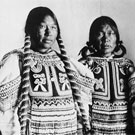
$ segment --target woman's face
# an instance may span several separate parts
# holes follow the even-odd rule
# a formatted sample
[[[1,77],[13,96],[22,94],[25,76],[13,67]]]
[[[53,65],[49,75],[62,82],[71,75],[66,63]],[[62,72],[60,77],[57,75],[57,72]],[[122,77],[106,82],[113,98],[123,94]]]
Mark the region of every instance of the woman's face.
[[[54,20],[51,16],[45,16],[43,20],[37,28],[36,45],[35,43],[37,51],[41,52],[42,53],[46,52],[49,48],[50,49],[55,42],[57,37],[58,31],[57,25],[56,24]]]
[[[97,48],[99,52],[102,57],[108,57],[112,55],[114,50],[116,46],[116,42],[117,38],[116,40],[116,35],[112,29],[108,24],[107,24],[103,26],[101,30],[100,30],[96,39],[97,41]]]

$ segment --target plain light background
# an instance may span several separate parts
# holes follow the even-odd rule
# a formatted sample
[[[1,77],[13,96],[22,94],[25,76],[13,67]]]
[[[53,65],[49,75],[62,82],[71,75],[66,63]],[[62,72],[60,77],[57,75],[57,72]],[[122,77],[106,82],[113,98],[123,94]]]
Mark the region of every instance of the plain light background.
[[[114,20],[118,26],[120,34],[121,39],[124,43],[127,49],[127,57],[135,62],[135,50],[134,46],[135,42],[135,7],[134,9],[135,4],[135,0],[0,0],[0,59],[6,53],[14,49],[19,48],[23,46],[24,36],[24,28],[26,19],[29,12],[32,8],[39,6],[44,6],[48,7],[55,13],[59,23],[63,40],[68,53],[72,57],[78,59],[78,55],[79,51],[85,44],[88,39],[89,29],[92,22],[98,17],[102,15],[107,15],[114,19]]]

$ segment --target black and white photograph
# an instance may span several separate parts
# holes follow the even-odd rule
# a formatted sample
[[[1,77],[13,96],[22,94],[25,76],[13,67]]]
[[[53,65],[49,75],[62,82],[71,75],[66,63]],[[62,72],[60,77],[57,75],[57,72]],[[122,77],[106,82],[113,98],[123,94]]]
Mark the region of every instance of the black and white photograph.
[[[135,7],[135,0],[0,0],[0,87],[0,135],[135,135],[135,46]]]

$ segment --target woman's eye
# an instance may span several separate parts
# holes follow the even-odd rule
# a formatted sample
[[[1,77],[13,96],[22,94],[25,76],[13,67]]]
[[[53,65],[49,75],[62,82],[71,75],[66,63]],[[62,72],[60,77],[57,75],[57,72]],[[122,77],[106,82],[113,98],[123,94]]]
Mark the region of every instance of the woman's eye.
[[[50,27],[53,29],[57,29],[57,27],[55,26]]]
[[[116,34],[112,31],[108,32],[108,35],[112,35]]]
[[[111,35],[112,33],[113,32],[109,32],[108,35]]]
[[[103,35],[102,31],[101,33],[100,31],[97,36],[100,37],[104,36]]]
[[[40,25],[39,28],[42,29],[46,29],[46,26]]]

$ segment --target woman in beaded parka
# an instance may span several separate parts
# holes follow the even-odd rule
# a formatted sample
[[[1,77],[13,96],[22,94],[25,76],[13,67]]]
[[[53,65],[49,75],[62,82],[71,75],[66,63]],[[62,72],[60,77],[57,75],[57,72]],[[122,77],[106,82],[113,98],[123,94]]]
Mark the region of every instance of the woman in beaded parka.
[[[131,129],[132,125],[131,106],[129,101],[129,97],[130,89],[128,84],[128,80],[130,76],[134,70],[134,66],[132,61],[124,57],[126,53],[126,49],[123,45],[119,35],[118,29],[116,24],[112,18],[106,16],[102,16],[95,19],[92,24],[90,28],[89,39],[86,46],[81,49],[80,54],[82,57],[78,60],[85,65],[91,70],[93,71],[96,82],[94,88],[94,92],[92,96],[92,118],[91,122],[92,130],[92,134],[100,135],[104,134],[105,135],[121,135],[132,134]]]
[[[91,98],[91,94],[93,90],[94,80],[93,73],[80,63],[68,57],[66,53],[62,39],[61,40],[60,29],[56,17],[50,9],[46,7],[36,7],[30,11],[26,21],[25,30],[25,44],[23,48],[13,51],[5,55],[2,61],[0,73],[3,71],[3,77],[0,77],[1,84],[5,85],[9,82],[13,80],[16,85],[19,90],[17,94],[19,98],[15,97],[13,101],[18,100],[12,105],[12,100],[8,101],[11,105],[15,107],[18,113],[20,125],[21,135],[84,135],[88,135],[91,128],[89,120],[90,118],[89,109],[92,103]],[[52,49],[52,45],[56,45],[54,44],[58,43],[61,53],[61,55]],[[18,81],[15,82],[14,79],[19,76]],[[8,72],[3,69],[10,68]],[[0,97],[1,104],[4,100]],[[13,67],[13,71],[12,72],[11,67]]]

